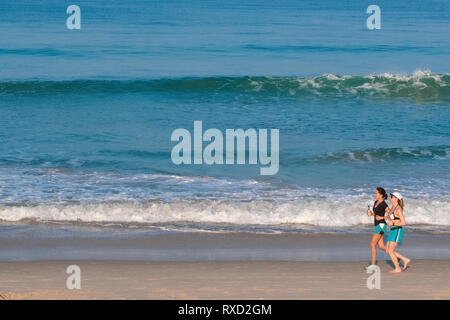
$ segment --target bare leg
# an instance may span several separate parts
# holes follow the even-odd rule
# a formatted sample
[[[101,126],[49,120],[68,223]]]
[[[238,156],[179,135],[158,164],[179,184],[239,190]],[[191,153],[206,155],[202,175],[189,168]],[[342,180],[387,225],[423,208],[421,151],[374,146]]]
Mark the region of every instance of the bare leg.
[[[383,236],[380,234],[373,234],[370,244],[371,250],[371,263],[372,265],[376,264],[376,258],[377,254],[376,247],[378,242],[379,244],[380,239],[383,240]]]
[[[411,262],[411,259],[407,258],[399,253],[400,252],[394,251],[394,253],[398,259],[402,260],[403,266],[402,270],[405,270],[410,262]]]
[[[381,235],[380,240],[378,242],[378,248],[384,251],[386,251],[386,246],[384,244],[384,240],[383,235]]]
[[[389,255],[395,267],[395,269],[388,272],[393,273],[398,273],[402,272],[402,270],[399,266],[398,259],[395,253],[395,249],[398,243],[390,241],[387,244],[387,249],[386,251]]]

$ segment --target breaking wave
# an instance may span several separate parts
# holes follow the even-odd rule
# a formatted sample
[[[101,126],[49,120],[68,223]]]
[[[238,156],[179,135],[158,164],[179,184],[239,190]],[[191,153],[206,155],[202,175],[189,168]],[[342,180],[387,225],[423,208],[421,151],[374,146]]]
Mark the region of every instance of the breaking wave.
[[[82,94],[105,93],[111,94],[132,93],[150,94],[155,93],[231,93],[247,93],[289,96],[321,96],[352,97],[356,96],[380,98],[408,98],[425,101],[447,101],[449,97],[450,74],[436,74],[429,71],[418,71],[411,75],[397,75],[388,73],[368,76],[346,75],[342,76],[330,74],[309,78],[287,77],[264,77],[260,76],[248,77],[169,78],[146,80],[84,80],[50,81],[6,81],[0,82],[0,95],[13,95],[36,96],[62,94]]]
[[[320,156],[320,160],[351,161],[370,162],[390,160],[399,159],[399,160],[410,159],[426,159],[443,160],[450,159],[450,146],[444,146],[423,146],[413,147],[391,148],[377,148],[362,150],[356,150],[338,153],[330,153]]]
[[[257,200],[245,202],[213,200],[183,200],[171,203],[156,200],[138,203],[134,202],[114,202],[85,204],[79,203],[70,204],[4,205],[0,206],[0,220],[7,221],[35,220],[40,221],[112,222],[131,223],[145,223],[149,224],[186,222],[204,224],[213,223],[219,223],[239,225],[269,225],[300,224],[326,228],[335,227],[353,227],[370,225],[373,221],[372,217],[366,217],[363,197],[370,204],[370,197],[358,195],[335,200],[331,199],[302,199],[284,202]],[[406,199],[405,215],[408,225],[423,225],[450,226],[450,199]]]

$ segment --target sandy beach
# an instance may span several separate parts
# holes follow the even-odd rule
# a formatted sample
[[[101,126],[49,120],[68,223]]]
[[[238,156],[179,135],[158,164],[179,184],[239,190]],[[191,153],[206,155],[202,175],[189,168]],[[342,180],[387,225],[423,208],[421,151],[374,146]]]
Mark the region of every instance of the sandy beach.
[[[24,262],[0,262],[0,292],[2,299],[450,299],[450,260],[414,260],[406,272],[399,274],[388,274],[391,267],[387,261],[381,261],[381,290],[367,290],[366,281],[368,275],[363,268],[366,262],[303,262],[283,261],[161,262],[127,261],[46,261]],[[81,267],[81,290],[66,290],[66,267],[73,264]]]
[[[378,259],[381,270],[381,290],[367,290],[366,280],[370,275],[365,270],[370,254],[368,246],[369,234],[274,234],[236,233],[165,233],[141,230],[130,231],[114,228],[98,229],[85,226],[52,226],[36,224],[32,225],[4,225],[0,237],[0,294],[3,299],[450,299],[450,257],[448,245],[448,235],[436,235],[411,232],[398,250],[413,260],[409,269],[401,274],[388,274],[392,267],[385,253],[379,252]],[[81,290],[68,290],[66,286],[68,265],[78,265],[81,269]]]
[[[18,1],[0,1],[0,309],[2,300],[158,300],[145,305],[145,316],[153,316],[148,304],[186,304],[186,300],[338,300],[389,300],[450,299],[450,88],[449,0],[417,1],[298,1],[240,0],[218,1],[103,1]],[[345,311],[366,317],[370,314],[404,317],[404,308],[388,308],[380,301],[381,308],[367,308],[366,312]],[[390,257],[393,241],[402,261],[413,261],[404,272],[394,275]],[[367,273],[367,265],[377,263],[376,273]],[[26,310],[39,314],[34,308],[13,308],[14,312]],[[73,278],[82,287],[70,288]],[[128,318],[131,309],[120,307]],[[306,314],[297,307],[292,314]],[[51,306],[41,314],[54,313]],[[101,308],[114,312],[120,308]],[[339,301],[338,314],[344,310]]]

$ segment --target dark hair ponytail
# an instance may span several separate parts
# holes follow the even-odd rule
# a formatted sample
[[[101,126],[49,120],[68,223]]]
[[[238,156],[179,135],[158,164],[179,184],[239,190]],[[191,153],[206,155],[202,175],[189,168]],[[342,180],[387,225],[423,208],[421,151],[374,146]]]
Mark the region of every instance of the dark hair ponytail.
[[[382,195],[384,199],[387,199],[387,194],[384,188],[380,187],[378,187],[375,189],[379,192],[378,193]]]

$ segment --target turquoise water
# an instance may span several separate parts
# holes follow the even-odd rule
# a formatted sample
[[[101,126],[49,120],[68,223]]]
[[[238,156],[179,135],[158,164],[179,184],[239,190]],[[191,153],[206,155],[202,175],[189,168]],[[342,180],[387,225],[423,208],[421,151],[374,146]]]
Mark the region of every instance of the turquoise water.
[[[397,190],[405,194],[407,222],[418,229],[448,231],[450,227],[450,84],[449,1],[376,1],[382,11],[382,30],[366,30],[367,1],[282,1],[275,3],[268,1],[98,1],[77,1],[82,10],[82,30],[68,31],[65,25],[67,2],[55,1],[32,2],[20,1],[0,3],[0,221],[34,220],[139,223],[164,229],[288,231],[294,230],[325,231],[349,227],[364,230],[372,221],[363,214],[376,186],[384,186],[388,191]],[[275,128],[280,130],[280,170],[276,176],[261,176],[256,165],[174,165],[171,160],[171,132],[179,127],[193,130],[194,120],[202,120],[204,129]]]

